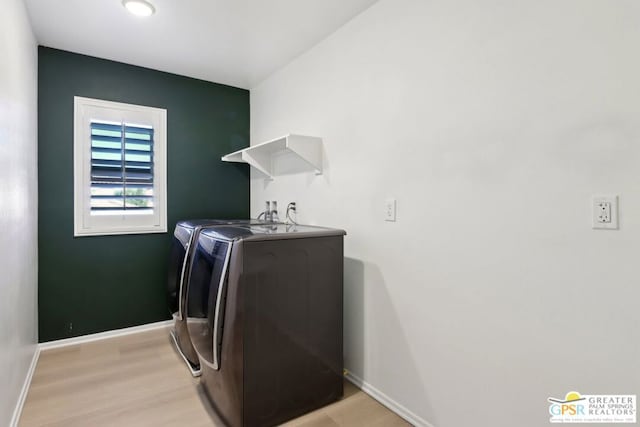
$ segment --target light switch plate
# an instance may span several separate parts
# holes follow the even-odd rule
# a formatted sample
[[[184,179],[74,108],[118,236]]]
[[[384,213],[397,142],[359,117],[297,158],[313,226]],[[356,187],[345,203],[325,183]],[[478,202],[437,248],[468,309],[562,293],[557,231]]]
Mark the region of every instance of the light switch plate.
[[[618,229],[618,195],[611,195],[609,196],[594,196],[592,199],[592,229]]]

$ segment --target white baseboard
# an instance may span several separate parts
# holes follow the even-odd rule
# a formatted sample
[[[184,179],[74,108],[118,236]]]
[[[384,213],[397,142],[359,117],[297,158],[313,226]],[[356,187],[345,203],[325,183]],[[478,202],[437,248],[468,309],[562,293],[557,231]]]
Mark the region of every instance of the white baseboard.
[[[153,330],[164,328],[173,324],[174,320],[167,320],[143,325],[108,331],[76,337],[52,341],[39,344],[40,350],[45,350],[96,341],[110,338],[123,336]]]
[[[362,379],[353,374],[347,370],[345,377],[364,392],[401,417],[411,424],[418,427],[434,427],[433,425],[411,411],[388,396],[384,393]]]
[[[36,344],[32,360],[25,379],[20,393],[18,401],[14,410],[12,418],[9,425],[11,427],[17,427],[22,411],[30,386],[40,353],[40,348]]]

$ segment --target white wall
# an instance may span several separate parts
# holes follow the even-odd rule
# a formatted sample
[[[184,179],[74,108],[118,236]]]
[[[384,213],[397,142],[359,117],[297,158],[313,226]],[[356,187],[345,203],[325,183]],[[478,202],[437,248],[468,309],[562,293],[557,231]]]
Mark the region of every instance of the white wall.
[[[36,347],[37,337],[37,132],[37,48],[22,0],[8,0],[2,2],[0,17],[0,425],[9,425]]]
[[[382,0],[251,91],[252,144],[291,132],[324,137],[326,174],[317,177],[311,172],[285,175],[268,184],[253,171],[251,214],[261,212],[265,198],[278,200],[282,211],[287,201],[298,201],[300,222],[340,227],[348,231],[345,246],[345,366],[360,377],[433,426],[540,426],[548,423],[548,396],[563,397],[568,390],[597,394],[639,393],[640,381],[640,121],[640,3],[633,0],[450,1]],[[620,231],[591,230],[590,198],[594,194],[620,194]],[[398,199],[398,222],[382,221],[384,198]],[[292,165],[287,155],[276,162],[281,171]]]

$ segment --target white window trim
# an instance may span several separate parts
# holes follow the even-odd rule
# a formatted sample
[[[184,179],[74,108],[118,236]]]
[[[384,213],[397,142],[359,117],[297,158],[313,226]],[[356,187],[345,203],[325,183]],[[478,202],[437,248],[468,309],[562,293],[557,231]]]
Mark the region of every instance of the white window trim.
[[[152,233],[167,233],[167,162],[166,158],[167,120],[167,111],[163,109],[108,101],[75,96],[74,101],[74,237],[89,236]],[[143,123],[151,123],[154,128],[154,211],[153,215],[90,215],[91,150],[90,125],[91,119],[96,119]]]

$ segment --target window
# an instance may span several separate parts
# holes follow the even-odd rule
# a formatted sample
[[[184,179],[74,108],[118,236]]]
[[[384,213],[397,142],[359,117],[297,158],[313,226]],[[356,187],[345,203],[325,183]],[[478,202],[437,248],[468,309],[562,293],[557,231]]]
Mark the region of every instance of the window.
[[[74,207],[75,215],[74,236],[167,232],[166,209],[166,110],[161,109],[79,97],[75,97],[74,134]]]

